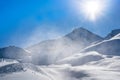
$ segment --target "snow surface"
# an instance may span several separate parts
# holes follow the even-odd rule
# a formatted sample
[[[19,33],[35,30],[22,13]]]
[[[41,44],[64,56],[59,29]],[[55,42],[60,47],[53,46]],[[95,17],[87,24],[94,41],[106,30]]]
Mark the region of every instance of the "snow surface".
[[[92,51],[93,52],[83,53],[75,54],[75,55],[68,57],[57,62],[55,63],[60,64],[71,64],[73,66],[82,65],[92,61],[97,61],[103,59],[104,59],[104,55],[99,54],[98,52]]]
[[[18,63],[18,61],[10,59],[0,59],[0,67],[6,65],[16,63]]]
[[[28,63],[20,63],[12,61],[14,62],[12,63],[8,61],[6,61],[7,64],[3,64],[4,63],[4,61],[1,61],[0,64],[4,65],[2,66],[0,66],[0,80],[119,80],[120,78],[120,57],[118,56],[112,56],[102,55],[96,52],[92,52],[88,53],[83,56],[80,54],[69,57],[71,58],[65,59],[62,61],[74,59],[74,57],[82,58],[82,56],[84,60],[85,58],[83,57],[88,56],[94,56],[93,58],[99,59],[95,61],[89,61],[86,63],[79,65],[76,65],[72,66],[71,63],[63,64],[55,64],[47,66],[41,66],[35,65]],[[95,58],[99,56],[102,58]],[[77,64],[77,63],[79,64],[79,61],[75,63]]]
[[[89,46],[82,50],[81,52],[86,53],[84,52],[95,51],[105,55],[115,55],[120,56],[120,37],[119,39],[117,35],[117,39],[116,37],[114,37],[109,40],[105,40],[95,44]]]
[[[111,40],[118,39],[120,39],[120,33],[115,36],[111,38]]]

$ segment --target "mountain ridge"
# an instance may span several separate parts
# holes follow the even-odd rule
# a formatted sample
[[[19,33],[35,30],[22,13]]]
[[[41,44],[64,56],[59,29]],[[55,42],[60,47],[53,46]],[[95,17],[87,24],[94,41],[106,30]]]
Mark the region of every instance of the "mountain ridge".
[[[111,31],[105,38],[105,39],[109,39],[120,33],[120,29],[115,29]]]
[[[111,34],[115,34],[111,36],[110,36],[108,40],[106,41],[106,37],[104,38],[100,37],[100,36],[95,34],[84,28],[80,27],[75,29],[71,32],[60,38],[56,39],[49,40],[43,41],[39,43],[34,45],[27,48],[25,49],[29,51],[25,51],[26,54],[30,54],[30,55],[32,58],[32,63],[44,65],[53,63],[58,60],[61,59],[66,58],[64,57],[73,56],[71,55],[78,53],[76,52],[81,52],[82,49],[82,51],[86,50],[86,52],[88,48],[86,49],[86,47],[90,47],[88,46],[94,45],[93,47],[98,44],[103,44],[103,42],[106,44],[110,46],[107,46],[104,50],[103,54],[106,53],[108,52],[106,51],[110,51],[112,50],[115,52],[113,53],[109,53],[108,56],[109,54],[112,55],[110,54],[116,55],[115,50],[117,50],[118,52],[119,46],[116,44],[119,44],[119,40],[117,40],[117,43],[116,40],[115,41],[116,37],[119,39],[120,39],[120,38],[118,38],[119,36],[120,29],[116,29],[111,31],[112,32],[107,35],[109,36]],[[21,48],[13,46],[9,46],[12,47],[12,49],[14,53],[11,53],[13,54],[17,56],[19,56],[15,54],[18,54],[18,53],[14,52],[14,47],[19,49],[17,52],[23,48]],[[97,51],[95,47],[96,50],[92,49],[88,50],[89,51]],[[112,46],[116,46],[114,50],[112,48]],[[102,53],[101,51],[103,50],[99,50],[98,49],[98,52]],[[0,48],[0,51],[4,49],[4,48]],[[2,56],[2,54],[6,54],[6,53],[2,52],[4,53],[0,53]],[[110,50],[108,49],[106,49],[110,47],[111,46]],[[24,52],[20,53],[19,54],[21,54],[22,55]],[[5,48],[9,48],[10,47],[5,47]],[[111,43],[108,43],[109,41]],[[8,52],[10,50],[6,51]],[[13,58],[13,57],[14,56],[10,57]],[[115,35],[116,34],[117,34],[119,35]],[[115,44],[112,43],[114,42]],[[104,44],[103,47],[105,46]],[[10,53],[7,53],[8,54]]]

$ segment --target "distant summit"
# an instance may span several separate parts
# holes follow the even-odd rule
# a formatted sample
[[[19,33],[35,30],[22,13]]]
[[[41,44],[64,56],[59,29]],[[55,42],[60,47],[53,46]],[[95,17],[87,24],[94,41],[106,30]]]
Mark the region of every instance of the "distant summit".
[[[80,27],[78,28],[73,29],[72,33],[73,32],[80,32],[78,33],[87,32],[91,32],[86,29],[82,27]]]
[[[17,47],[13,46],[9,46],[9,47],[0,48],[0,58],[14,59],[18,59],[16,60],[21,59],[22,59],[28,56],[28,51],[27,53],[24,49]]]
[[[120,33],[120,29],[114,29],[116,30],[112,30],[105,38],[105,39],[109,39],[115,36]]]

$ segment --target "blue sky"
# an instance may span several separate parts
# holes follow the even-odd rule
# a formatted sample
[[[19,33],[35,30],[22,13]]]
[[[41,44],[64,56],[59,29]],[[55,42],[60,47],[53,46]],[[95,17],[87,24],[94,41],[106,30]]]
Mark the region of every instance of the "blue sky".
[[[120,0],[110,0],[112,1],[108,4],[110,5],[106,10],[106,11],[102,17],[94,22],[84,19],[83,18],[84,15],[80,14],[76,10],[74,6],[75,4],[71,2],[76,0],[0,0],[0,47],[8,46],[10,45],[14,45],[22,47],[25,47],[39,42],[43,40],[54,38],[65,35],[73,29],[77,27],[83,27],[103,37],[108,34],[111,30],[120,28]]]

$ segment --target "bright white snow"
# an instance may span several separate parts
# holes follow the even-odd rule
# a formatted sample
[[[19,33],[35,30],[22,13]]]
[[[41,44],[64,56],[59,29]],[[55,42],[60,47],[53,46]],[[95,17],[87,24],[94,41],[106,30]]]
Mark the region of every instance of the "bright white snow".
[[[97,61],[91,60],[86,63],[82,64],[84,65],[71,66],[71,63],[55,65],[55,64],[47,66],[39,66],[31,64],[25,63],[14,63],[14,60],[12,65],[11,62],[7,62],[7,64],[3,64],[4,62],[5,61],[1,61],[0,64],[2,64],[4,65],[0,67],[0,70],[2,69],[4,72],[1,73],[1,70],[0,73],[0,80],[119,80],[120,78],[120,57],[118,56],[108,56],[102,55],[96,52],[92,52],[88,53],[83,56],[78,54],[70,57],[71,58],[65,59],[62,61],[74,59],[75,56],[78,60],[80,60],[79,58],[81,58],[86,59],[83,57],[87,56],[89,56],[88,57],[92,55],[92,58],[98,59]],[[76,64],[78,63],[79,65],[79,61],[78,61],[77,60]],[[99,59],[95,57],[98,57],[99,55],[100,59]],[[7,69],[8,71],[5,70]],[[17,70],[19,71],[16,71]]]

